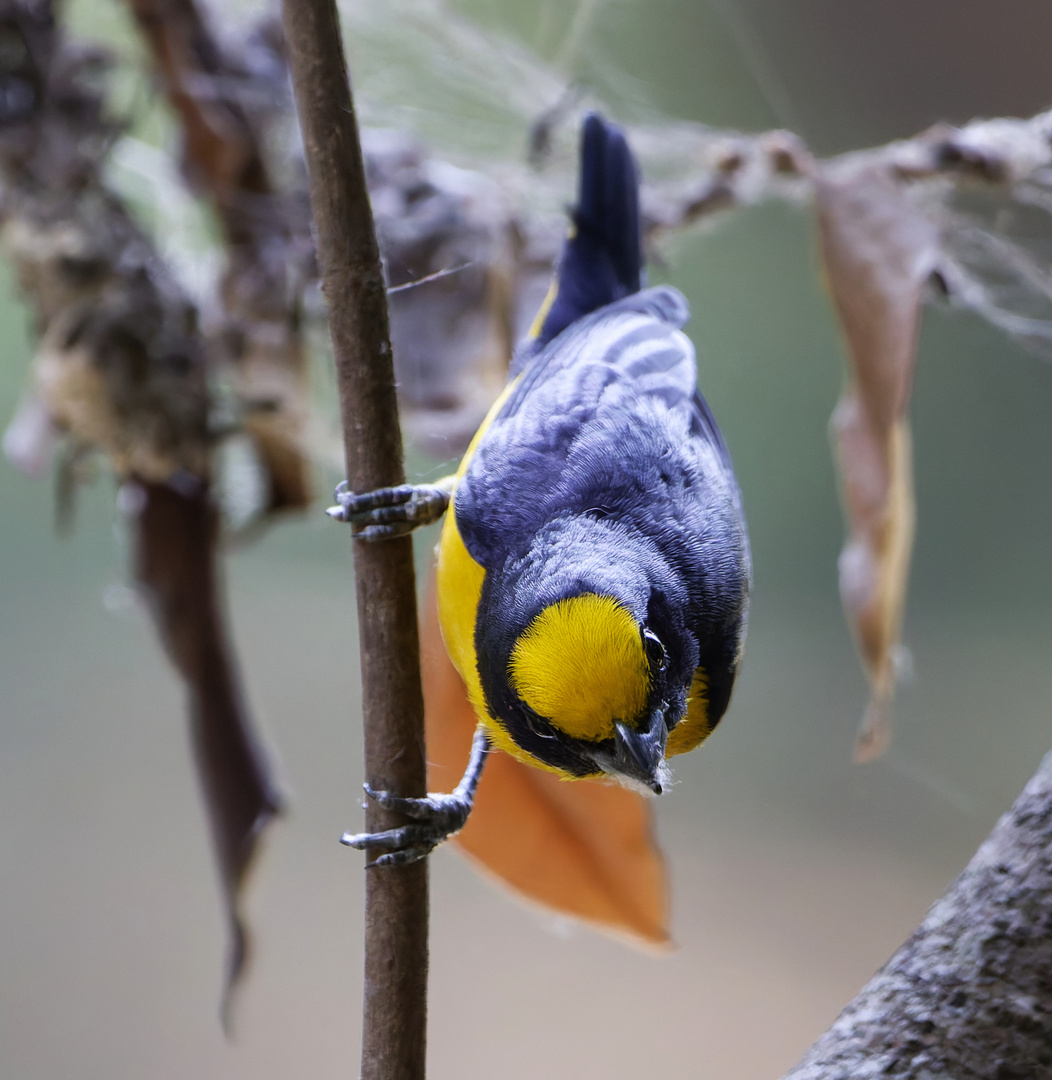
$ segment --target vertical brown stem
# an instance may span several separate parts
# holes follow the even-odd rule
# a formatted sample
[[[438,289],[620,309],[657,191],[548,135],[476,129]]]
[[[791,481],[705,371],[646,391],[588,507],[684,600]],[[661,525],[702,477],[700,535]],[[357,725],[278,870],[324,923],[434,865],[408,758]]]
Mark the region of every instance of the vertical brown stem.
[[[403,482],[404,473],[384,283],[334,0],[284,0],[284,22],[308,169],[323,287],[327,299],[341,404],[349,485],[357,492]],[[426,780],[414,573],[409,537],[372,545],[357,545],[355,561],[362,665],[366,768],[370,785],[410,796],[424,795]],[[428,872],[425,859],[407,867],[376,869],[367,875],[365,930],[365,975],[362,1080],[417,1080],[425,1074]],[[398,817],[371,805],[365,825],[370,832],[405,823]]]

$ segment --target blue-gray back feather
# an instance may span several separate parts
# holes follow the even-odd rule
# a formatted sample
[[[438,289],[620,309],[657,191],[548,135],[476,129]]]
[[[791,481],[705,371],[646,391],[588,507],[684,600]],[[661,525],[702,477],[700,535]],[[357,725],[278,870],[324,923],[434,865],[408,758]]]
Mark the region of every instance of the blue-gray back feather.
[[[720,501],[739,502],[728,453],[708,406],[697,390],[693,345],[678,329],[690,314],[684,297],[672,287],[656,287],[616,302],[578,321],[534,357],[480,443],[456,492],[456,513],[461,533],[474,559],[494,568],[513,550],[529,544],[536,531],[553,516],[574,513],[620,517],[646,534],[678,524],[705,533],[704,523],[687,520],[708,513],[706,488]],[[684,500],[678,490],[680,484],[701,485],[695,496]]]

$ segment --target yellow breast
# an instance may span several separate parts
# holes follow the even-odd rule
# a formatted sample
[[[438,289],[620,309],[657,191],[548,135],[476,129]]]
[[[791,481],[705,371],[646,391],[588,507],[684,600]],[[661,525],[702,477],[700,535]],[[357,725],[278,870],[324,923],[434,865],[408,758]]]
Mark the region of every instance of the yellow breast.
[[[510,681],[518,696],[538,714],[550,720],[557,728],[572,737],[592,741],[613,738],[615,720],[631,724],[644,712],[650,687],[649,674],[638,625],[632,615],[612,598],[591,593],[565,599],[542,610],[518,639],[512,651],[509,668]]]

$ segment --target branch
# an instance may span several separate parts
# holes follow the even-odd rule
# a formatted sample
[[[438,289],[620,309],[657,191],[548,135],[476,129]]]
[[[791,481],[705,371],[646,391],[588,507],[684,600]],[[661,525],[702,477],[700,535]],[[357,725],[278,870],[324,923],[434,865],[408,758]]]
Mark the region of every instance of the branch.
[[[1052,1071],[1052,757],[1050,753],[1008,813],[1003,817],[952,888],[932,908],[922,925],[855,999],[784,1080],[843,1080],[892,1075],[898,1080],[933,1080],[939,1076],[962,1080],[1029,1080]]]
[[[349,486],[357,492],[402,483],[404,475],[384,283],[334,0],[285,0],[284,22],[309,174],[323,287],[328,303],[344,433]],[[426,776],[412,544],[408,537],[371,545],[358,544],[355,558],[361,655],[367,779],[372,786],[412,797],[425,795]],[[367,875],[365,927],[365,982],[362,1059],[362,1080],[407,1080],[425,1075],[428,869],[424,860],[406,867],[374,870]],[[370,804],[365,827],[371,832],[405,824],[403,819]]]
[[[817,162],[801,139],[790,131],[774,130],[753,135],[706,130],[692,131],[681,142],[684,160],[695,162],[692,179],[644,185],[643,195],[647,226],[652,230],[679,228],[711,215],[773,199],[797,201],[813,193]],[[1052,110],[1027,119],[1003,118],[975,121],[959,128],[940,123],[910,139],[845,154],[818,162],[823,170],[886,168],[896,179],[912,183],[938,181],[953,185],[1006,189],[1029,180],[1041,179],[1052,164]],[[660,130],[643,130],[644,149],[651,144],[665,148]],[[641,155],[645,166],[647,153]]]

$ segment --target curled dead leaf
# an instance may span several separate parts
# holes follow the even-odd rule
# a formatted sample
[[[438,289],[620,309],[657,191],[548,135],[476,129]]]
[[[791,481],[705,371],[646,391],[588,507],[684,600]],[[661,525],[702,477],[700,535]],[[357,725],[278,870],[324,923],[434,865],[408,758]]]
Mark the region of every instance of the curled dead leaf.
[[[848,534],[838,565],[842,601],[870,682],[871,693],[856,745],[856,760],[870,760],[882,754],[890,737],[889,708],[895,685],[895,669],[905,601],[914,523],[911,446],[906,414],[914,369],[922,290],[937,262],[939,231],[910,200],[885,166],[853,167],[850,162],[835,172],[828,168],[815,182],[820,241],[828,285],[845,337],[850,360],[851,380],[834,414],[832,424],[838,453]]]
[[[247,708],[239,674],[225,624],[219,566],[216,555],[217,515],[206,487],[188,480],[181,490],[172,485],[134,480],[125,485],[123,503],[134,524],[136,576],[166,651],[186,685],[191,743],[210,827],[228,923],[228,954],[221,1009],[224,1026],[229,1030],[234,993],[243,979],[250,956],[251,940],[243,909],[247,882],[268,823],[282,810],[283,801],[271,758]]]
[[[839,591],[870,681],[871,693],[858,734],[854,755],[857,761],[870,761],[884,754],[890,738],[889,711],[896,684],[896,657],[899,647],[915,518],[913,494],[911,444],[909,424],[904,416],[892,428],[886,444],[879,443],[868,424],[857,393],[849,390],[838,404],[831,421],[841,466],[842,494],[850,528],[838,561]],[[875,451],[887,449],[887,461],[875,461]]]

